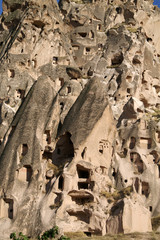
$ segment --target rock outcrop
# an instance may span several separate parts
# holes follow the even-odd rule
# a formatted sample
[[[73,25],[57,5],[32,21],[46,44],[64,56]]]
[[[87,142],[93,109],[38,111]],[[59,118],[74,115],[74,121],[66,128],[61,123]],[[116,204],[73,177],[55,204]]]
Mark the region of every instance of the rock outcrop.
[[[72,0],[61,0],[58,7],[56,0],[25,0],[4,0],[3,5],[4,12],[0,19],[0,147],[0,238],[7,239],[11,232],[22,232],[33,237],[57,224],[65,232],[84,232],[88,234],[104,235],[110,233],[152,232],[151,218],[160,215],[160,118],[160,47],[159,43],[160,31],[160,13],[158,8],[152,5],[152,1],[138,0],[90,1]]]

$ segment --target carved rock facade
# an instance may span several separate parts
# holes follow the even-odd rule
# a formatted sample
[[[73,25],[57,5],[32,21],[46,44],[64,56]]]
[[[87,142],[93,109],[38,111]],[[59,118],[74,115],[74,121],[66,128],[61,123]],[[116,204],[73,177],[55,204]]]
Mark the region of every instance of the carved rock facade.
[[[1,17],[0,40],[0,111],[0,198],[0,236],[7,239],[10,232],[21,232],[33,236],[52,227],[56,224],[66,232],[75,232],[80,231],[90,234],[145,232],[151,231],[151,217],[160,215],[160,203],[159,199],[160,183],[160,166],[159,162],[160,148],[160,127],[159,123],[160,93],[160,60],[159,31],[160,27],[159,10],[152,5],[152,1],[138,0],[126,0],[82,2],[78,1],[61,1],[59,8],[55,0],[35,1],[18,1],[5,0],[4,5],[4,12]]]

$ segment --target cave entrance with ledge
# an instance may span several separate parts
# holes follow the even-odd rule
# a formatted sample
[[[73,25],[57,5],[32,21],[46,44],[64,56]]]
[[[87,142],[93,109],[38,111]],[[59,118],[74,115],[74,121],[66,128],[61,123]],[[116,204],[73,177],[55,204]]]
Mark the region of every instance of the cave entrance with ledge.
[[[78,182],[78,187],[79,191],[81,189],[89,189],[89,184],[86,182]]]
[[[0,204],[0,218],[6,218],[13,219],[13,209],[14,201],[12,199],[6,198],[5,199],[1,199]]]
[[[72,200],[73,201],[77,204],[80,205],[84,205],[86,203],[93,202],[94,200],[94,196],[89,192],[87,191],[89,190],[73,190],[68,193]]]
[[[22,144],[22,154],[21,152],[22,156],[25,156],[27,154],[28,150],[28,145],[26,144]]]
[[[140,140],[140,148],[147,149],[151,149],[152,141],[152,139],[150,138],[145,138],[141,137]]]
[[[79,191],[81,189],[88,189],[93,190],[94,186],[95,182],[94,184],[94,181],[91,181],[90,178],[90,173],[91,169],[86,168],[78,164],[77,167],[78,183],[78,187]]]
[[[24,157],[26,155],[28,151],[28,146],[25,142],[25,144],[21,144],[18,149],[19,154],[20,158]]]
[[[132,149],[135,147],[136,142],[136,138],[135,137],[131,137],[131,139],[130,143],[129,148]]]
[[[57,142],[56,147],[53,153],[52,158],[52,162],[56,165],[60,165],[66,162],[67,161],[71,161],[74,156],[74,148],[73,144],[71,140],[71,134],[68,132],[65,133],[65,134],[61,136]]]
[[[86,223],[89,224],[90,220],[90,214],[89,210],[83,210],[85,211],[81,210],[83,211],[77,210],[78,211],[71,210],[69,210],[67,211],[70,216],[74,216],[76,221],[78,220]]]
[[[138,154],[140,153],[132,152],[131,151],[130,156],[131,162],[133,162],[137,168],[137,169],[139,173],[143,173],[144,169],[144,167],[145,167],[140,155]]]
[[[77,170],[78,176],[79,178],[83,178],[88,179],[90,175],[90,170],[83,167],[79,165],[77,165]]]
[[[30,182],[32,175],[32,169],[30,165],[26,165],[24,166],[20,169],[18,171],[18,179],[25,182]]]
[[[26,143],[24,144],[19,145],[18,149],[17,150],[17,164],[19,164],[22,160],[24,156],[28,153],[28,146]],[[13,133],[15,129],[15,128],[13,125],[11,133]]]

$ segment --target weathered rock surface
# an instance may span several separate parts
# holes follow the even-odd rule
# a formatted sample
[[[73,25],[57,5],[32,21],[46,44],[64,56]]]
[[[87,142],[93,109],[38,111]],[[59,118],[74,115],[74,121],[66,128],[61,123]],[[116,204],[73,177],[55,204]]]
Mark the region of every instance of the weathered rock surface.
[[[160,11],[152,5],[152,1],[139,0],[89,1],[71,1],[61,0],[58,7],[56,0],[37,1],[33,0],[6,0],[3,7],[4,12],[0,19],[0,147],[0,239],[7,239],[11,232],[22,232],[33,237],[57,224],[65,232],[82,232],[94,234],[144,232],[152,232],[151,219],[160,215],[160,127],[159,123],[160,115],[160,50],[159,39]]]

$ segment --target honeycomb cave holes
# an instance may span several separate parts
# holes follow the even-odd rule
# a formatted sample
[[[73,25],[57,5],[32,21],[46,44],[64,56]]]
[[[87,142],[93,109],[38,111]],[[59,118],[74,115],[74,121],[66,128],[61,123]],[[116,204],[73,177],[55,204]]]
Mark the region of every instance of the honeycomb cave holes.
[[[102,30],[102,24],[97,24],[97,30],[100,31]]]
[[[32,64],[33,68],[36,68],[37,66],[37,60],[36,59],[32,59]]]
[[[130,84],[132,81],[132,76],[127,76],[126,79]]]
[[[139,64],[141,64],[141,62],[138,55],[135,55],[132,61],[132,62],[134,65]]]
[[[137,193],[138,193],[140,184],[139,183],[139,178],[136,178],[135,181],[134,186]]]
[[[45,132],[47,145],[48,144],[52,143],[51,142],[51,135],[50,130],[46,130]]]
[[[58,64],[58,57],[53,57],[53,62],[51,63],[55,64]]]
[[[108,148],[108,144],[107,140],[103,139],[99,142],[99,153],[103,154],[106,148]]]
[[[91,53],[91,48],[90,47],[86,47],[84,50],[84,54],[87,55]]]
[[[74,51],[78,51],[80,47],[77,45],[72,45],[72,47]]]
[[[146,199],[149,195],[149,184],[146,182],[142,182],[142,195],[145,195],[146,197]]]
[[[71,87],[69,85],[67,88],[67,92],[68,94],[71,93]]]
[[[122,12],[122,8],[121,7],[117,7],[116,10],[117,14],[121,14]]]
[[[103,146],[101,144],[99,147],[99,153],[103,154]]]
[[[38,28],[43,29],[45,25],[42,21],[38,20],[36,20],[32,22],[33,25]]]
[[[17,89],[15,95],[16,98],[19,99],[23,99],[25,95],[25,90],[19,89]]]
[[[15,71],[13,69],[9,69],[8,72],[8,77],[10,78],[14,78],[15,76]]]
[[[78,33],[80,37],[85,38],[87,35],[87,33],[85,32],[80,32]]]
[[[157,152],[157,151],[154,150],[150,152],[150,155],[154,156],[153,157],[153,161],[156,165],[159,161],[159,156]]]
[[[135,137],[131,137],[129,148],[132,149],[135,147],[136,142],[136,138]]]
[[[64,78],[59,78],[60,86],[62,87],[64,84]]]
[[[87,73],[88,78],[89,77],[93,76],[93,71],[90,67]]]
[[[117,175],[117,171],[116,173],[115,168],[113,168],[112,177],[113,175],[114,179],[115,179]]]
[[[91,30],[89,33],[89,38],[93,39],[94,37],[94,32]]]
[[[114,54],[114,55],[111,60],[111,65],[113,66],[120,65],[123,61],[124,60],[123,53],[122,52],[118,53]]]
[[[60,102],[60,106],[61,114],[64,108],[64,103],[62,102]]]
[[[152,42],[152,38],[147,37],[147,42]]]
[[[64,177],[62,175],[59,177],[58,188],[59,190],[63,191],[64,187]]]
[[[31,65],[31,61],[29,59],[27,62],[28,67],[32,66]]]

